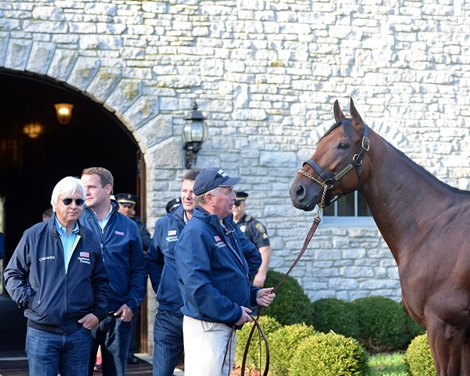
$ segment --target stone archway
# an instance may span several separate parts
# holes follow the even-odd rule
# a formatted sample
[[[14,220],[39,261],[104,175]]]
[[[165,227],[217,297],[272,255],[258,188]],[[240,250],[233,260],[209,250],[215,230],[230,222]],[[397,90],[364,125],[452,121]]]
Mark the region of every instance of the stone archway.
[[[63,177],[69,175],[80,176],[82,168],[93,166],[103,166],[111,170],[115,178],[115,193],[124,192],[140,193],[139,188],[145,186],[145,182],[141,181],[139,165],[141,152],[134,138],[117,117],[82,93],[46,76],[15,71],[0,69],[0,83],[4,96],[0,106],[2,117],[0,121],[0,196],[3,203],[3,221],[5,236],[5,264],[9,259],[24,230],[41,220],[41,214],[49,206],[50,196],[55,183]],[[13,336],[3,333],[0,337],[8,341],[0,343],[0,350],[14,351],[23,348],[22,341],[12,340],[24,337],[18,327],[25,324],[21,320],[16,318],[10,304],[8,309],[0,309],[7,314],[3,322],[8,323],[3,328],[13,329],[17,333]],[[54,103],[69,102],[74,104],[72,120],[67,126],[59,124],[55,115]],[[43,131],[35,138],[30,138],[24,132],[25,125],[33,122],[41,125]],[[10,302],[2,300],[1,304]]]

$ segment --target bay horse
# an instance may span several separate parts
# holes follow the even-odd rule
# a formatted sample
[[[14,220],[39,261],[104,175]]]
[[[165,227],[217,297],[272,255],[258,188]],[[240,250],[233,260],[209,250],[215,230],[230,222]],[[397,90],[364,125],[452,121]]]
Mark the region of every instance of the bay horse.
[[[365,124],[351,99],[350,104],[350,118],[346,118],[336,100],[334,106],[335,123],[318,142],[315,152],[299,171],[289,190],[293,205],[297,208],[310,212],[317,204],[321,207],[327,206],[336,197],[358,190],[365,199],[379,230],[392,253],[398,267],[404,307],[414,320],[425,327],[434,363],[438,376],[470,376],[470,192],[454,188],[440,181],[386,141]]]

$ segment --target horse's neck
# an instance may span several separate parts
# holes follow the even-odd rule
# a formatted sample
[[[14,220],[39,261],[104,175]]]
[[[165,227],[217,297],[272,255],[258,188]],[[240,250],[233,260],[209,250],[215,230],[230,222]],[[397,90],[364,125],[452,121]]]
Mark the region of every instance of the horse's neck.
[[[377,225],[398,263],[400,257],[399,252],[404,249],[411,249],[422,240],[419,236],[424,236],[432,230],[435,219],[446,204],[443,200],[442,193],[449,188],[390,145],[383,139],[375,133],[371,131],[371,148],[368,154],[369,159],[366,163],[370,163],[366,180],[361,192],[365,198]],[[420,233],[416,234],[416,225],[419,225]]]

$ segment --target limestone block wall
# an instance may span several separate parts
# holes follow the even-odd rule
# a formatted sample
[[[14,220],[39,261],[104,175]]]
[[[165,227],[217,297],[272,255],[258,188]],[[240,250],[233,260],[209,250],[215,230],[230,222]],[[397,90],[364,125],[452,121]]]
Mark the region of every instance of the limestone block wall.
[[[392,0],[335,1],[279,0],[170,0],[166,1],[124,0],[87,1],[83,0],[12,0],[0,2],[0,69],[43,75],[69,85],[115,114],[130,131],[144,153],[147,166],[147,221],[151,231],[157,218],[163,215],[165,203],[178,194],[184,169],[182,131],[187,115],[195,99],[209,126],[209,137],[198,156],[197,167],[222,166],[228,173],[244,177],[238,188],[250,192],[249,211],[268,226],[274,249],[272,268],[284,272],[300,248],[313,216],[292,208],[287,191],[302,161],[312,154],[316,142],[333,122],[332,107],[336,98],[347,111],[348,97],[353,97],[359,111],[369,126],[441,180],[462,189],[470,189],[470,34],[468,24],[470,4],[464,1]],[[293,274],[312,299],[332,296],[351,300],[360,296],[381,294],[399,301],[400,290],[395,263],[372,221],[330,221],[323,222],[305,257]]]

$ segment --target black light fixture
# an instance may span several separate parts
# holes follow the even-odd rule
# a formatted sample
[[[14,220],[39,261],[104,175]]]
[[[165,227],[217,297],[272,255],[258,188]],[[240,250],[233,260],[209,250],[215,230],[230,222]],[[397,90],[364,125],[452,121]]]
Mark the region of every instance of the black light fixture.
[[[201,148],[202,143],[206,140],[208,132],[207,126],[204,122],[205,118],[199,110],[196,102],[194,102],[192,111],[190,117],[186,118],[187,122],[183,130],[185,157],[185,167],[189,169],[196,163],[197,159],[197,154]]]

